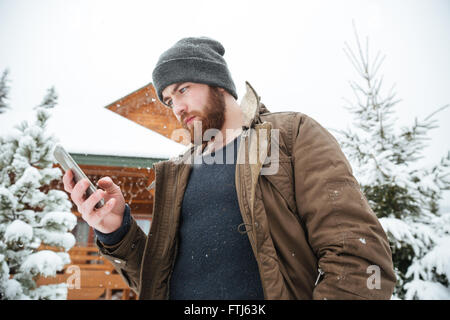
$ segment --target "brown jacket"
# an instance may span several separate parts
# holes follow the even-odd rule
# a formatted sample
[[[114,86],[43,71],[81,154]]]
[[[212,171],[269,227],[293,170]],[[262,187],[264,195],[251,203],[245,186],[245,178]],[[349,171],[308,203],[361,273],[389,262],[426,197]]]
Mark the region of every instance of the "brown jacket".
[[[393,291],[395,280],[391,253],[386,236],[378,220],[361,191],[350,166],[334,137],[314,120],[301,113],[293,112],[269,113],[251,86],[247,82],[247,92],[241,103],[247,121],[242,134],[235,177],[239,205],[244,223],[241,227],[248,235],[258,265],[264,293],[266,299],[389,299]],[[177,235],[181,205],[191,166],[189,160],[198,149],[191,147],[185,154],[177,158],[155,163],[155,196],[152,225],[148,237],[143,233],[134,220],[128,233],[121,242],[113,246],[107,246],[97,241],[101,253],[114,264],[117,270],[141,299],[166,299],[172,270],[177,253]],[[272,147],[279,144],[279,157],[272,156],[277,153]]]

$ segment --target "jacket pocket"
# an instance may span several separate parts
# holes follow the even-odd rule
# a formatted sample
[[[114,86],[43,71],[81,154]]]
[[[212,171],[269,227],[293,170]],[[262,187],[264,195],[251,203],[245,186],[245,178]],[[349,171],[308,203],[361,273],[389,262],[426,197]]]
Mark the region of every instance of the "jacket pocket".
[[[296,203],[295,205],[294,186],[293,170],[292,168],[291,157],[287,156],[279,156],[278,163],[278,169],[277,173],[273,174],[263,175],[263,177],[267,179],[274,188],[281,196],[286,202],[289,208],[293,213],[297,213]]]

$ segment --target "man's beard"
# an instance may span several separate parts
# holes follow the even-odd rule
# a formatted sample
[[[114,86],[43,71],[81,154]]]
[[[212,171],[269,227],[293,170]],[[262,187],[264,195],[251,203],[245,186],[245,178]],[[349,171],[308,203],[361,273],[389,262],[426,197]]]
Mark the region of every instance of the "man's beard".
[[[205,132],[209,129],[221,130],[225,121],[225,100],[223,94],[218,87],[214,87],[210,86],[207,102],[204,108],[203,112],[193,112],[189,114],[184,114],[181,118],[182,126],[189,131],[190,135],[191,143],[204,143],[203,138]],[[192,122],[192,126],[190,128],[185,122],[186,118],[189,118],[196,115],[196,119]],[[198,121],[202,123],[195,123]]]

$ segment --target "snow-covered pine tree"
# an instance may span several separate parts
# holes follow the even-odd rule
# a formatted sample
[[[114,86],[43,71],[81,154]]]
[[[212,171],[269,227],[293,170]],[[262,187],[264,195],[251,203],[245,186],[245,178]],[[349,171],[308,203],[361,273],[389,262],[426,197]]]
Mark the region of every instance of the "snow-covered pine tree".
[[[369,61],[368,38],[363,50],[355,27],[357,50],[356,54],[345,42],[345,52],[362,80],[349,82],[355,94],[355,101],[346,100],[347,104],[346,108],[354,115],[354,127],[343,130],[336,130],[342,147],[352,164],[354,172],[371,207],[378,217],[389,239],[398,282],[395,289],[393,299],[450,299],[450,218],[450,214],[440,216],[438,212],[442,191],[450,189],[449,171],[450,161],[450,152],[443,156],[440,162],[428,168],[421,166],[419,162],[426,147],[428,131],[438,126],[432,116],[448,107],[444,106],[421,121],[416,118],[411,126],[399,128],[394,116],[395,108],[400,101],[397,97],[393,87],[387,92],[383,91],[383,78],[378,73],[384,59],[378,52],[373,61]]]
[[[70,232],[76,224],[76,218],[71,212],[71,204],[65,192],[48,188],[50,182],[56,179],[60,179],[62,174],[61,169],[53,167],[53,161],[52,150],[56,142],[54,137],[46,133],[46,123],[50,116],[50,109],[39,107],[36,111],[36,123],[23,122],[7,135],[0,138],[0,299],[67,299],[67,287],[66,283],[36,287],[36,280],[38,276],[53,276],[71,261],[67,252],[75,243],[75,238]],[[41,245],[63,248],[62,252],[56,252],[49,250],[42,250]]]
[[[58,98],[56,91],[54,87],[52,87],[47,90],[47,93],[44,98],[40,105],[34,108],[44,108],[51,109],[55,107],[57,105],[58,101],[57,102]]]
[[[8,69],[5,69],[0,79],[0,114],[5,112],[9,107],[7,102],[8,98],[9,91],[8,82]]]

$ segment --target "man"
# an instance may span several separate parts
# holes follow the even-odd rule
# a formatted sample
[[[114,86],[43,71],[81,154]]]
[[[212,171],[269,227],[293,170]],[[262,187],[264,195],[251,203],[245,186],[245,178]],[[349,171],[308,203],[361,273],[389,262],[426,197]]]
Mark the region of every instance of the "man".
[[[155,164],[155,194],[152,226],[147,237],[134,221],[118,186],[108,177],[98,180],[99,190],[87,199],[83,197],[88,183],[83,180],[74,185],[71,170],[64,175],[64,185],[83,217],[96,231],[98,248],[142,299],[390,299],[395,282],[391,253],[385,233],[360,190],[349,164],[335,139],[315,121],[302,113],[292,112],[270,113],[248,83],[246,95],[238,106],[236,90],[223,56],[225,50],[219,42],[208,38],[184,38],[162,54],[153,72],[153,82],[160,100],[170,107],[194,143],[182,156]],[[94,209],[95,204],[104,197],[106,204],[100,209]]]

